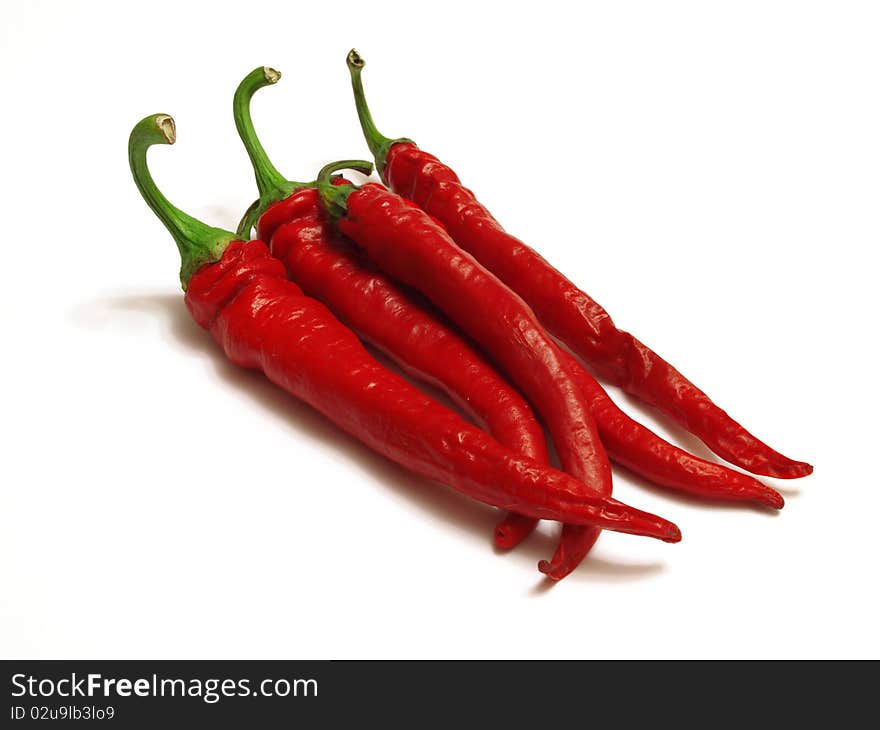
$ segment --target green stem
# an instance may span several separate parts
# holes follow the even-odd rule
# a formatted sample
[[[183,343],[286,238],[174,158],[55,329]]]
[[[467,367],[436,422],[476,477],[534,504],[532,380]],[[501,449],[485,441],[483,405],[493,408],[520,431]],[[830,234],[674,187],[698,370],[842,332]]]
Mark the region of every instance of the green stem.
[[[185,290],[191,277],[202,265],[219,260],[229,243],[237,238],[233,233],[217,228],[210,227],[185,213],[170,203],[157,187],[149,170],[146,159],[147,149],[155,144],[174,144],[177,136],[173,117],[163,114],[155,114],[144,118],[133,129],[129,138],[128,151],[130,168],[136,185],[147,204],[160,219],[174,238],[181,256],[180,279]]]
[[[233,112],[237,130],[252,164],[261,200],[273,202],[283,199],[308,184],[289,181],[276,168],[269,159],[255,132],[250,109],[251,100],[256,91],[266,86],[274,84],[281,78],[281,73],[269,67],[258,67],[245,77],[236,89],[233,102]]]
[[[368,176],[372,170],[372,164],[366,161],[354,160],[346,160],[328,164],[319,172],[316,185],[318,190],[320,200],[323,207],[334,222],[345,216],[347,212],[347,199],[357,188],[350,183],[334,184],[333,179],[333,173],[345,169],[352,169]]]
[[[365,97],[361,75],[365,62],[356,50],[352,48],[347,57],[347,65],[350,73],[356,108],[360,124],[365,138],[376,163],[377,170],[384,181],[384,173],[388,152],[393,145],[400,142],[412,143],[411,139],[403,138],[393,139],[386,137],[379,132],[374,122]]]

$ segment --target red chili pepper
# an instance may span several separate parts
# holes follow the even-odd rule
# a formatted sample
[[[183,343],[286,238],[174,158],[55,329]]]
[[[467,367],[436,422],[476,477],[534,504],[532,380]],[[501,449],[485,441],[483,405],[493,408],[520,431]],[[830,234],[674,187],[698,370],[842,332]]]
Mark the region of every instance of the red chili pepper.
[[[255,91],[277,81],[281,74],[273,69],[257,68],[242,81],[235,93],[234,110],[236,125],[254,168],[260,198],[243,220],[237,235],[248,235],[254,217],[265,208],[258,222],[258,238],[269,243],[272,254],[285,265],[289,278],[300,286],[306,295],[319,300],[358,335],[394,360],[405,372],[445,391],[499,442],[516,453],[544,464],[549,463],[544,432],[527,402],[463,338],[428,309],[428,302],[419,302],[365,260],[354,247],[331,230],[319,208],[316,189],[309,184],[287,181],[270,161],[254,130],[249,103]],[[530,532],[536,521],[525,517],[512,526],[496,529],[496,545],[510,549]]]
[[[589,485],[610,490],[610,467],[597,436],[595,424],[575,378],[571,376],[568,357],[545,332],[526,303],[453,243],[443,228],[426,213],[382,187],[372,183],[359,188],[349,185],[333,185],[330,174],[351,164],[345,161],[326,166],[318,177],[318,188],[322,204],[343,233],[364,249],[372,260],[390,275],[422,292],[493,357],[535,406],[550,430],[564,469]],[[580,551],[588,538],[567,524],[554,562],[571,560],[565,557],[567,545]],[[554,578],[555,566],[544,566]],[[596,536],[590,535],[590,546]]]
[[[318,298],[362,337],[383,350],[409,372],[443,388],[489,428],[490,432],[507,447],[531,457],[538,450],[546,460],[543,435],[524,402],[455,334],[413,302],[398,287],[355,252],[348,241],[333,235],[318,213],[313,189],[285,180],[270,161],[254,131],[248,102],[256,90],[276,81],[280,74],[257,69],[244,79],[236,92],[235,111],[237,127],[253,164],[261,197],[253,209],[257,212],[268,205],[258,224],[259,238],[270,242],[272,253],[286,264],[289,276],[311,296]],[[574,377],[579,377],[610,458],[659,484],[716,499],[753,500],[781,508],[782,497],[750,477],[699,459],[669,444],[621,412],[594,379],[590,377],[572,360]],[[510,548],[530,533],[536,523],[533,519],[510,513],[496,526],[496,545]],[[583,536],[576,538],[581,547],[562,550],[553,577],[561,577],[575,567],[592,542]],[[296,185],[303,188],[279,203],[271,203]],[[571,535],[563,543],[576,541]],[[549,571],[552,564],[542,563]]]
[[[196,323],[209,330],[235,364],[263,371],[270,380],[306,402],[373,449],[417,473],[442,482],[475,499],[536,517],[585,524],[673,541],[680,539],[678,528],[668,522],[587,490],[572,477],[518,456],[420,392],[370,357],[354,334],[335,319],[325,306],[307,297],[287,277],[283,266],[261,241],[240,242],[233,233],[209,227],[172,206],[155,185],[147,167],[146,150],[154,144],[171,144],[175,141],[174,121],[167,115],[150,115],[135,126],[129,140],[129,161],[134,179],[143,197],[172,234],[182,255],[181,280],[186,290],[186,304]]]
[[[471,192],[461,184],[456,174],[432,155],[420,150],[411,140],[386,138],[377,131],[366,103],[360,76],[364,63],[355,50],[350,51],[348,61],[360,123],[383,180],[394,191],[417,204],[443,224],[454,240],[526,301],[549,330],[611,382],[664,412],[697,436],[720,457],[754,473],[781,478],[798,478],[812,473],[811,465],[787,458],[753,436],[666,361],[627,332],[618,329],[606,311],[527,245],[504,230]]]

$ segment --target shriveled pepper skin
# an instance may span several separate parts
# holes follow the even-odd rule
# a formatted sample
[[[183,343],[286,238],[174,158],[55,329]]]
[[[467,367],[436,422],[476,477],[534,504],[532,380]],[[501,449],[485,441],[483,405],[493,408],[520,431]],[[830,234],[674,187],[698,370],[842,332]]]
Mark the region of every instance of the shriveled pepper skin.
[[[454,171],[410,142],[398,142],[389,148],[382,176],[391,189],[417,204],[443,224],[454,240],[526,301],[547,328],[594,368],[601,376],[661,410],[697,436],[714,452],[731,463],[757,474],[780,478],[796,478],[812,473],[810,464],[789,459],[753,436],[672,366],[630,334],[617,328],[605,310],[523,242],[506,232],[469,190],[462,185]]]
[[[619,464],[654,483],[700,498],[723,501],[753,502],[777,509],[784,507],[784,499],[778,492],[748,475],[700,458],[669,443],[638,422],[631,418],[616,405],[601,386],[574,358],[570,358],[570,365],[573,376],[578,382],[595,418],[603,445],[613,463]],[[508,515],[498,528],[504,531],[527,530],[534,525],[533,521],[518,515]],[[586,532],[593,528],[576,528]]]
[[[396,279],[420,291],[487,352],[499,364],[538,411],[551,434],[564,470],[601,494],[611,494],[611,469],[590,410],[567,366],[566,355],[548,335],[524,301],[452,241],[442,226],[425,213],[379,185],[367,184],[353,191],[347,198],[348,213],[339,220],[339,230],[365,249],[370,259]],[[565,524],[559,549],[551,562],[538,564],[541,570],[557,580],[575,567],[594,544],[597,534]],[[563,561],[566,566],[564,573],[559,566]]]
[[[379,364],[367,353],[356,336],[317,301],[306,296],[288,278],[284,267],[261,241],[231,242],[218,262],[204,265],[190,278],[185,302],[196,323],[209,330],[234,364],[260,370],[273,382],[310,405],[377,452],[419,474],[439,481],[477,500],[539,518],[561,520],[675,541],[681,538],[677,528],[665,520],[588,491],[570,476],[515,455],[488,435],[437,403]]]
[[[784,505],[784,500],[778,492],[749,475],[736,471],[718,463],[705,460],[669,443],[640,423],[631,418],[616,405],[597,381],[573,358],[569,356],[569,365],[587,400],[599,428],[600,437],[612,460],[656,484],[696,496],[715,500],[756,502],[780,510]]]

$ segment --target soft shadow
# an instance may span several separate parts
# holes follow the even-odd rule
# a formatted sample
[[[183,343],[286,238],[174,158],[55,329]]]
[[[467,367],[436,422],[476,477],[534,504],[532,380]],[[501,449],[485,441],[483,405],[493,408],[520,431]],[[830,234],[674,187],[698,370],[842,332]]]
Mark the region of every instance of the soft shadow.
[[[280,422],[294,430],[331,444],[372,476],[432,514],[442,515],[449,523],[463,530],[490,537],[499,512],[493,508],[471,500],[462,499],[453,490],[418,476],[371,450],[359,441],[338,428],[318,412],[268,381],[260,372],[241,368],[228,361],[209,333],[199,327],[191,318],[181,296],[169,294],[110,297],[94,304],[111,310],[143,312],[160,317],[165,321],[178,344],[210,361],[217,375],[226,383],[245,392]]]
[[[802,495],[803,491],[799,488],[794,487],[790,481],[770,478],[758,476],[757,478],[761,481],[767,484],[784,496],[787,500],[792,498],[796,498]]]
[[[562,584],[569,583],[619,583],[645,579],[649,577],[658,575],[666,570],[665,564],[660,562],[629,564],[609,561],[588,555],[577,569],[560,581],[554,581],[549,578],[544,577],[531,588],[529,595],[544,595]]]
[[[145,313],[163,320],[177,343],[186,350],[209,360],[218,376],[231,386],[244,391],[281,423],[294,430],[331,444],[376,479],[427,512],[440,516],[455,529],[469,533],[493,545],[493,528],[502,513],[496,509],[461,496],[449,488],[416,475],[373,451],[356,439],[338,428],[318,412],[271,383],[259,372],[241,368],[230,363],[211,337],[191,319],[180,293],[158,293],[110,297],[87,303],[72,314],[81,324],[89,324],[104,317],[126,312]],[[665,570],[662,563],[636,565],[614,563],[588,555],[583,564],[562,582],[616,583],[649,577]],[[539,528],[513,550],[495,550],[500,555],[535,569],[538,561],[552,556],[558,539],[558,531],[551,535]],[[542,577],[530,593],[541,594],[550,590],[556,582]],[[383,357],[383,364],[405,376]],[[444,395],[431,393],[451,405]]]
[[[661,573],[666,567],[663,562],[640,563],[621,563],[609,561],[595,556],[591,552],[575,570],[561,581],[554,581],[538,573],[538,582],[527,592],[532,595],[543,595],[559,584],[590,583],[617,583],[643,579]],[[549,534],[543,522],[543,527],[534,530],[530,536],[519,545],[512,549],[503,549],[493,546],[496,554],[505,558],[523,560],[531,564],[537,572],[537,563],[543,559],[548,559],[553,555],[558,543],[561,526],[553,524]]]

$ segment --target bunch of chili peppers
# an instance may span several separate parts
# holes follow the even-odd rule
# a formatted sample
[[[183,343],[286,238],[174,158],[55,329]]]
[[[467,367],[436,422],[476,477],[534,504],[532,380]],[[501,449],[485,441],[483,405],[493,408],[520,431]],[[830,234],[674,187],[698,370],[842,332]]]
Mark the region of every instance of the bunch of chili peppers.
[[[194,320],[211,333],[233,363],[262,371],[272,382],[304,401],[377,452],[413,471],[506,512],[495,529],[494,542],[503,549],[517,546],[542,518],[563,523],[556,553],[538,568],[555,581],[575,570],[604,529],[678,542],[681,531],[671,522],[612,499],[612,461],[659,485],[706,499],[751,502],[779,510],[783,497],[750,475],[691,454],[667,442],[620,410],[585,366],[680,423],[724,460],[754,474],[786,479],[809,475],[812,466],[783,456],[751,434],[664,359],[615,324],[603,308],[523,242],[506,232],[450,168],[406,138],[391,139],[378,132],[365,99],[361,78],[364,62],[353,49],[347,58],[358,118],[382,182],[357,186],[334,173],[348,168],[369,176],[373,164],[361,160],[327,164],[312,183],[290,182],[273,166],[258,139],[249,112],[254,92],[279,80],[281,74],[267,67],[255,69],[240,84],[234,95],[234,121],[254,168],[259,195],[235,233],[207,226],[174,207],[155,186],[145,159],[149,146],[175,143],[174,119],[164,114],[149,115],[135,126],[129,140],[129,165],[141,194],[175,239],[180,253],[185,303]],[[444,391],[471,420],[436,401],[370,355],[363,343],[376,347],[410,377]],[[559,458],[559,469],[551,465],[545,428]]]

